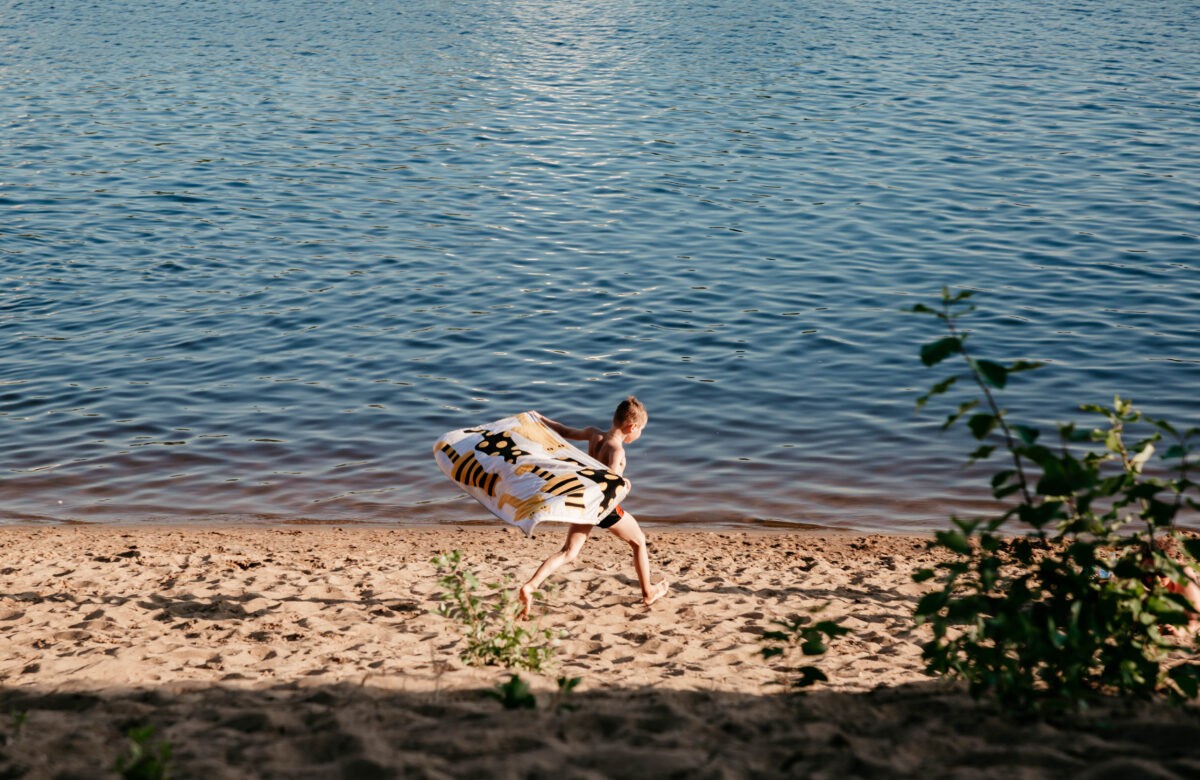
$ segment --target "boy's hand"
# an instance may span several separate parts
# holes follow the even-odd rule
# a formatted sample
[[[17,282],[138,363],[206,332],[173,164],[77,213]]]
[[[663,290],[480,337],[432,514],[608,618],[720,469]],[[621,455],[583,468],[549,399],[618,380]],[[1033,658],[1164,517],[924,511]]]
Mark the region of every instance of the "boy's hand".
[[[591,441],[592,437],[600,433],[599,429],[594,428],[580,429],[575,429],[546,417],[538,412],[534,411],[530,413],[537,415],[541,422],[556,433],[566,439]]]

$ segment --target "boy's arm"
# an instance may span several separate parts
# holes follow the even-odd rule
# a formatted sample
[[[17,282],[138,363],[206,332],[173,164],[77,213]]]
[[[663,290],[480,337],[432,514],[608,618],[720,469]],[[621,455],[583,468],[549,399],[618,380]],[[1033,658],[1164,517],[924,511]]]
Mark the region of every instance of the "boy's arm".
[[[572,428],[550,419],[546,417],[539,412],[533,412],[539,419],[550,428],[564,438],[574,440],[578,440],[591,441],[593,436],[600,433],[599,429],[591,427],[583,429]]]

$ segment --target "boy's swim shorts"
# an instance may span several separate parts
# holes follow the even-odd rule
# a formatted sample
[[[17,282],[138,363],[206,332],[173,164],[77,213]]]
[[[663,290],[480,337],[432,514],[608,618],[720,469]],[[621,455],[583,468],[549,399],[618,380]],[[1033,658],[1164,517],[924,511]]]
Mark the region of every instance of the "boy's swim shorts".
[[[598,522],[597,526],[602,529],[606,529],[611,527],[617,523],[625,514],[619,505],[613,511]]]

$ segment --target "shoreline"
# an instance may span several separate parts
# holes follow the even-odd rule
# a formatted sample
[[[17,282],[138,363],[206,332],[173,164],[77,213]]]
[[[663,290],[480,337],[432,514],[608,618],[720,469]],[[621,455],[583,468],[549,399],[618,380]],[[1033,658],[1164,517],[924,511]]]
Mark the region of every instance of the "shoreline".
[[[210,530],[330,529],[335,528],[378,531],[432,532],[457,530],[472,531],[513,531],[520,535],[520,529],[493,518],[479,520],[432,522],[394,522],[339,520],[232,520],[186,519],[173,522],[158,519],[142,521],[26,520],[0,522],[0,535],[8,530],[25,530],[59,528],[80,528],[136,530]],[[649,533],[688,534],[726,534],[737,533],[783,535],[841,535],[931,538],[937,529],[922,530],[900,529],[880,530],[767,520],[751,522],[711,522],[646,520],[638,516],[639,525]],[[532,538],[565,533],[566,523],[544,522],[538,526]]]
[[[988,703],[973,704],[959,686],[925,676],[911,609],[924,590],[908,573],[935,560],[923,537],[835,532],[651,532],[651,567],[672,581],[671,593],[649,609],[641,605],[628,548],[607,533],[590,538],[578,563],[552,578],[555,587],[535,603],[533,625],[568,632],[555,650],[556,665],[540,674],[523,672],[539,704],[534,711],[507,711],[485,693],[508,677],[499,667],[466,667],[457,656],[463,644],[456,624],[436,614],[435,554],[457,549],[483,582],[519,581],[562,542],[557,532],[526,540],[516,528],[469,528],[86,526],[0,527],[0,712],[25,715],[19,733],[0,723],[0,776],[81,777],[112,765],[131,727],[151,724],[172,747],[176,777],[523,777],[553,773],[574,777],[660,776],[868,777],[886,776],[1057,777],[1136,770],[1146,761],[1175,778],[1200,770],[1200,710],[1154,704],[1104,707],[1082,720],[1051,724],[1016,721]],[[854,631],[832,642],[826,656],[763,660],[761,636],[772,622],[816,610]],[[814,663],[830,677],[808,694],[789,696],[787,683],[803,663]],[[581,678],[568,710],[555,708],[558,676]],[[1105,717],[1121,731],[1095,726]]]

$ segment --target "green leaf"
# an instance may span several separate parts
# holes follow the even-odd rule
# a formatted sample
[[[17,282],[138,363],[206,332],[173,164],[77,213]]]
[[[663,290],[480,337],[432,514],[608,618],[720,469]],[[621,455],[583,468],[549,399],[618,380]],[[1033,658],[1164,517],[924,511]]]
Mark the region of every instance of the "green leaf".
[[[1067,442],[1076,443],[1082,443],[1096,440],[1095,429],[1077,429],[1075,425],[1071,425],[1063,426],[1060,430],[1062,436]]]
[[[1042,463],[1043,473],[1036,486],[1036,491],[1039,495],[1048,496],[1062,496],[1071,493],[1071,485],[1060,462],[1048,460]]]
[[[1188,454],[1188,449],[1182,445],[1176,444],[1171,446],[1163,453],[1162,459],[1167,460],[1183,458]]]
[[[993,489],[993,495],[997,500],[1002,499],[1012,495],[1020,490],[1021,486],[1018,482],[1001,488]]]
[[[1152,424],[1159,429],[1168,433],[1178,438],[1179,435],[1175,427],[1168,421],[1164,419],[1156,419],[1151,421]]]
[[[994,445],[982,445],[970,454],[969,458],[969,462],[973,463],[978,461],[987,459],[996,448]]]
[[[1018,360],[1008,366],[1008,373],[1014,373],[1035,370],[1043,367],[1047,364],[1041,362],[1035,361]]]
[[[767,647],[761,649],[761,653],[764,660],[783,655],[785,649],[778,647]]]
[[[934,385],[929,392],[917,399],[916,407],[919,411],[933,396],[945,393],[958,379],[957,375],[948,378]]]
[[[970,520],[962,518],[952,514],[951,519],[952,524],[963,532],[967,536],[972,535],[982,522],[978,519]]]
[[[1190,556],[1195,560],[1200,561],[1200,539],[1181,539],[1181,543]]]
[[[974,437],[981,440],[989,434],[996,426],[997,420],[995,415],[986,413],[973,415],[969,418],[967,423]]]
[[[903,311],[913,313],[935,314],[935,315],[940,313],[924,304],[918,304],[901,310]]]
[[[1164,486],[1150,482],[1140,482],[1127,489],[1126,494],[1129,498],[1137,500],[1144,500],[1151,499],[1166,488]]]
[[[1035,443],[1040,434],[1039,429],[1026,425],[1014,425],[1010,428],[1016,436],[1025,444],[1031,446]]]
[[[961,403],[956,412],[948,416],[942,426],[943,431],[946,429],[961,417],[965,413],[978,406],[980,402],[977,399]]]
[[[934,536],[940,544],[954,552],[964,555],[970,553],[970,546],[965,535],[959,531],[937,531]]]
[[[920,350],[920,358],[925,366],[934,366],[952,355],[960,353],[962,349],[961,339],[957,337],[946,337],[922,346]]]
[[[1180,608],[1170,597],[1150,596],[1144,601],[1144,608],[1158,617],[1160,622],[1172,624],[1181,624],[1187,622],[1187,613]]]
[[[1022,503],[1017,508],[1017,516],[1021,521],[1036,529],[1041,529],[1048,524],[1061,519],[1062,515],[1062,501],[1047,500],[1040,504],[1032,505]]]
[[[506,709],[535,709],[537,705],[536,700],[528,683],[514,673],[507,682],[497,686],[487,694],[501,702]]]
[[[1114,453],[1120,453],[1122,450],[1122,442],[1120,433],[1115,430],[1110,430],[1105,437],[1105,445],[1108,450]]]
[[[1006,386],[1008,370],[1005,366],[998,363],[987,360],[976,360],[973,365],[988,384],[995,388],[1002,389]]]
[[[1016,469],[1005,469],[995,473],[991,479],[991,484],[994,489],[999,487],[1017,474]]]
[[[1174,667],[1168,673],[1168,675],[1178,688],[1185,699],[1195,699],[1200,693],[1200,665],[1184,663]]]
[[[1174,503],[1168,503],[1156,500],[1150,500],[1141,515],[1148,520],[1153,527],[1158,528],[1169,528],[1173,523],[1174,517],[1177,511]]]
[[[927,581],[935,577],[936,575],[936,571],[929,568],[921,568],[912,573],[912,579],[915,583],[919,583]]]

